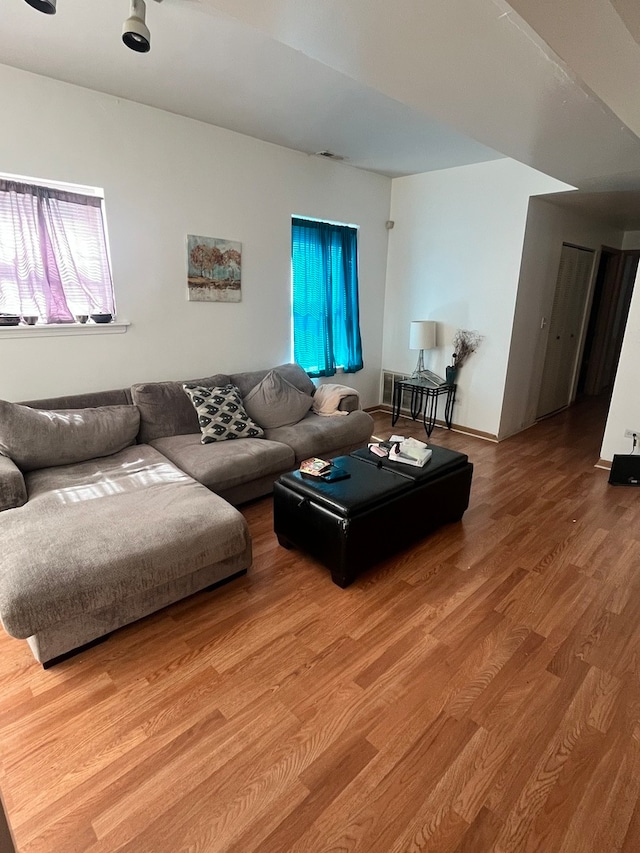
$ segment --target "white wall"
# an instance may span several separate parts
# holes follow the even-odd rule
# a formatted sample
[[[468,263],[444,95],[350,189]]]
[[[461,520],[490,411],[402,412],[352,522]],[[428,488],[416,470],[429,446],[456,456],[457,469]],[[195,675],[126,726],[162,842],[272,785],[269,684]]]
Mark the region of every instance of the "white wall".
[[[640,359],[640,269],[635,283],[617,372],[600,457],[611,462],[615,453],[631,453],[632,441],[624,436],[625,429],[640,430],[640,397],[638,380]]]
[[[625,231],[622,248],[626,250],[640,249],[640,231],[630,231],[626,232]]]
[[[418,355],[408,349],[410,320],[431,319],[439,321],[439,349],[425,354],[428,367],[443,375],[445,366],[451,362],[451,341],[456,328],[477,329],[484,337],[483,343],[459,373],[454,423],[494,436],[498,433],[529,197],[533,194],[563,190],[566,185],[512,160],[507,159],[397,179],[393,181],[391,215],[396,225],[390,233],[384,332],[383,366],[389,370],[412,371]]]
[[[561,208],[542,199],[532,198],[530,202],[523,252],[518,293],[509,358],[509,362],[499,437],[504,438],[530,425],[535,422],[542,378],[551,310],[554,296],[561,251],[563,241],[598,252],[602,245],[618,248],[622,247],[623,233],[600,222]],[[547,321],[546,327],[541,329],[542,317]],[[595,259],[594,274],[597,270],[598,254]]]
[[[0,145],[0,171],[104,188],[119,319],[132,322],[127,334],[0,340],[0,398],[15,400],[126,386],[136,381],[181,378],[267,367],[290,360],[290,222],[292,213],[360,225],[360,304],[365,370],[338,379],[359,389],[364,405],[378,403],[387,241],[391,181],[387,178],[309,156],[162,111],[0,66],[0,115],[4,116]],[[242,242],[242,303],[188,303],[186,296],[186,235],[190,233]]]

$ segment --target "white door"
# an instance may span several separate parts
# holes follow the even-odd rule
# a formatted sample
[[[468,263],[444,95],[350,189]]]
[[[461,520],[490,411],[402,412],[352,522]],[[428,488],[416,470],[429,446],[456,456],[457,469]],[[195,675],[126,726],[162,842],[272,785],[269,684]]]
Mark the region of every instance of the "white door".
[[[542,417],[565,407],[570,404],[577,363],[581,332],[592,273],[595,251],[563,244],[549,328],[541,390],[538,405],[537,417]]]

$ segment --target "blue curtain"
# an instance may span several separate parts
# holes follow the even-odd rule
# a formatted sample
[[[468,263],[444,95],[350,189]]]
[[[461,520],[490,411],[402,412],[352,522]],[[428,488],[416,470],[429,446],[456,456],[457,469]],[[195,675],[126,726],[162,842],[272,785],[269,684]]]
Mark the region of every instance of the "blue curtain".
[[[343,368],[345,372],[355,372],[363,368],[359,317],[357,254],[357,228],[308,220],[292,218],[292,250],[294,359],[312,376],[333,376],[338,368]]]

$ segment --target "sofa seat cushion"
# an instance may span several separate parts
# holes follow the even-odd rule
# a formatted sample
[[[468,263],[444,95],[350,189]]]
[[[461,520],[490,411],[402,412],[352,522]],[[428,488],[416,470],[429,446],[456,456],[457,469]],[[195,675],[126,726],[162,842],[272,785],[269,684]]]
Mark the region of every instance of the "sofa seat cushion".
[[[293,467],[295,461],[293,452],[287,445],[263,439],[246,438],[241,441],[218,442],[202,445],[200,433],[192,435],[184,435],[161,438],[153,442],[153,446],[189,475],[212,490],[221,492],[265,476],[278,475]]]
[[[22,507],[0,514],[0,618],[8,633],[23,639],[79,614],[104,608],[236,555],[251,547],[247,527],[241,513],[178,469],[152,447],[137,444],[107,458],[32,472],[25,477],[30,501]]]
[[[314,456],[339,455],[362,446],[370,439],[373,429],[373,420],[369,414],[363,411],[355,411],[345,416],[323,417],[311,412],[295,425],[279,427],[265,430],[265,438],[271,441],[277,441],[288,445],[295,452],[295,462]]]

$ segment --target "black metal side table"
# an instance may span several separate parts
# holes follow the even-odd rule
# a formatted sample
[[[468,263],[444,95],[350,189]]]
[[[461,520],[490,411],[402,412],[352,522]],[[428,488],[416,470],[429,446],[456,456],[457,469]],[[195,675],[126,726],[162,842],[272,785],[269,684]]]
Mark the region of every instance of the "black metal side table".
[[[394,381],[392,425],[396,423],[400,415],[403,393],[407,390],[410,394],[410,411],[412,419],[415,420],[422,414],[424,426],[427,436],[431,436],[436,420],[438,399],[442,396],[446,397],[444,416],[446,427],[451,429],[456,390],[457,386],[453,384],[437,384],[429,379],[413,378]]]

